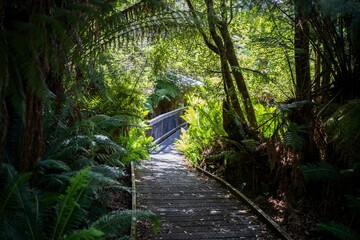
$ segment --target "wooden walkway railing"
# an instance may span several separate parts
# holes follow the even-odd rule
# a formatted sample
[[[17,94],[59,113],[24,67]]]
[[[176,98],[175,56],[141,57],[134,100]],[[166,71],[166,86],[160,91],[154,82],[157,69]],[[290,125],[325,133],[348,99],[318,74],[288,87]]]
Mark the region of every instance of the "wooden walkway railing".
[[[177,131],[182,127],[186,126],[187,123],[180,117],[184,113],[185,109],[186,108],[181,108],[158,116],[154,118],[149,121],[149,124],[151,128],[148,133],[148,136],[152,136],[154,139],[154,143],[158,143],[169,137],[169,136]]]

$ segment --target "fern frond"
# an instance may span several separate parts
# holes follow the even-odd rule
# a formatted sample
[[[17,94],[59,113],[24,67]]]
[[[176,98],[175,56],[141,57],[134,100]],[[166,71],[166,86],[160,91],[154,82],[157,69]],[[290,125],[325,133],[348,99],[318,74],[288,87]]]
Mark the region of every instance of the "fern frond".
[[[313,182],[332,181],[336,181],[340,176],[340,171],[332,165],[328,163],[324,162],[318,162],[314,163],[311,163],[304,165],[299,166],[299,168],[302,172],[304,176],[306,182]]]
[[[348,201],[348,205],[349,207],[355,215],[359,216],[360,214],[360,197],[356,197],[351,195],[347,195],[349,196],[346,196]]]
[[[138,211],[118,211],[102,217],[98,220],[94,222],[91,226],[104,232],[106,236],[113,237],[120,237],[127,234],[128,230],[131,225],[134,218],[137,219],[148,220],[153,223],[154,231],[157,232],[159,227],[160,218],[153,213],[148,211],[142,211],[136,210]]]
[[[93,228],[88,228],[90,229],[85,229],[77,231],[74,232],[69,235],[64,237],[63,239],[66,240],[88,240],[101,239],[104,235],[105,234],[101,231],[97,229]]]
[[[105,176],[110,177],[116,179],[114,178],[119,178],[125,176],[125,171],[124,173],[123,168],[117,167],[112,167],[108,165],[101,165],[97,166],[93,166],[91,169],[92,172],[96,172],[104,175]]]
[[[344,226],[344,225],[332,222],[330,223],[322,223],[317,225],[317,229],[323,231],[329,232],[330,233],[339,239],[346,240],[356,240],[360,239],[360,235],[359,234],[348,227]]]
[[[89,118],[88,120],[93,121],[91,122],[95,123],[95,130],[94,128],[95,133],[99,133],[100,130],[106,130],[110,129],[111,130],[115,128],[124,127],[122,126],[127,126],[131,123],[129,123],[129,119],[124,116],[109,116],[101,114],[102,115],[96,115]]]
[[[300,151],[304,148],[306,141],[306,140],[300,135],[308,132],[308,127],[305,125],[298,125],[294,123],[290,123],[286,133],[284,134],[283,139],[283,145],[285,146],[289,146],[296,150]]]
[[[63,171],[63,173],[57,174],[51,173],[47,173],[42,176],[39,182],[41,186],[45,186],[43,190],[47,190],[51,192],[52,192],[56,190],[57,192],[61,192],[66,188],[70,178],[72,177],[67,174],[71,174],[71,172],[65,174]]]
[[[58,199],[58,204],[56,207],[56,219],[55,221],[51,239],[60,239],[72,230],[80,225],[80,223],[85,219],[82,219],[88,202],[89,198],[87,191],[90,181],[89,177],[90,171],[89,167],[77,172],[76,176],[70,179],[70,183],[65,193],[60,195]]]
[[[18,174],[12,166],[8,164],[2,164],[1,169],[1,173],[7,175],[8,182],[3,191],[0,192],[0,223],[7,224],[11,226],[10,228],[14,228],[15,232],[19,230],[18,226],[22,225],[23,230],[25,230],[27,237],[31,239],[39,239],[39,234],[40,228],[38,219],[39,217],[39,207],[36,203],[36,199],[32,199],[30,191],[27,185],[31,175],[30,173],[22,174]],[[17,225],[12,225],[10,222],[6,223],[13,215],[18,215],[19,217],[15,223],[13,223]]]
[[[62,161],[58,160],[48,159],[44,159],[39,162],[40,168],[41,170],[46,172],[50,171],[61,172],[70,172],[71,170],[70,166],[66,163]]]
[[[355,99],[346,104],[341,107],[326,121],[325,125],[329,131],[333,134],[333,139],[340,142],[349,143],[352,141],[360,139],[360,99]]]
[[[245,148],[251,151],[254,151],[255,150],[258,145],[259,147],[259,142],[253,139],[245,139],[247,140],[242,140],[241,143]]]

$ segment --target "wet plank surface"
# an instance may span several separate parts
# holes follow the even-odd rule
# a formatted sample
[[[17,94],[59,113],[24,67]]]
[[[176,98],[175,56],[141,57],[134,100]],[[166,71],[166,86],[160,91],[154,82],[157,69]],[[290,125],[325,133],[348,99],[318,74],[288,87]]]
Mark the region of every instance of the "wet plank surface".
[[[136,167],[136,176],[137,208],[149,210],[157,214],[161,219],[159,234],[154,234],[152,229],[145,224],[138,224],[137,229],[137,239],[276,239],[266,225],[261,223],[252,211],[231,195],[228,191],[223,189],[220,184],[211,179],[199,174],[194,168],[188,167],[183,159],[183,156],[178,153],[172,144],[177,135],[162,143],[157,151],[151,155],[152,161],[144,161],[141,166]]]

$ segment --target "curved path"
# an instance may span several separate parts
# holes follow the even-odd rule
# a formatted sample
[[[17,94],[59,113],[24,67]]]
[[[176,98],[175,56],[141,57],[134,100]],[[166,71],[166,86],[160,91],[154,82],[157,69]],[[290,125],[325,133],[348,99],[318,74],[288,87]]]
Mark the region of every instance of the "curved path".
[[[187,165],[182,156],[177,152],[172,143],[178,137],[179,133],[177,133],[160,145],[158,150],[151,155],[151,161],[144,161],[142,166],[136,168],[136,180],[137,202],[138,209],[147,209],[157,214],[161,219],[159,234],[154,235],[152,229],[141,223],[137,228],[137,239],[214,239],[277,239],[265,225],[260,223],[254,213],[231,195],[228,191],[223,189],[217,182],[202,175]]]

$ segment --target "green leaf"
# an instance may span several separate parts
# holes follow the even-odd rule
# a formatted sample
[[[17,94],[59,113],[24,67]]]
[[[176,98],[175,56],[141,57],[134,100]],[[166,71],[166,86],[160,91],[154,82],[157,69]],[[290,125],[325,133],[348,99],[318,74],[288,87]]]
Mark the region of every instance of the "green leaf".
[[[116,237],[120,237],[127,233],[132,223],[133,219],[137,219],[148,220],[152,222],[156,234],[159,228],[159,224],[160,220],[154,213],[147,211],[128,211],[119,211],[109,214],[103,216],[92,224],[91,227],[98,229],[104,232],[107,236]]]
[[[67,240],[89,240],[98,239],[104,236],[104,233],[101,231],[97,229],[93,228],[88,228],[90,229],[85,229],[73,232],[68,236],[66,236],[62,239]]]
[[[86,190],[89,186],[90,181],[89,180],[90,168],[85,168],[78,172],[76,176],[70,179],[70,183],[67,189],[65,194],[61,194],[58,199],[58,204],[56,208],[57,215],[53,230],[51,240],[60,239],[66,234],[76,228],[82,220],[83,214],[81,214],[86,206],[85,201],[90,196],[87,196]]]
[[[336,168],[330,164],[325,162],[317,162],[315,163],[311,163],[304,165],[299,166],[299,168],[302,172],[304,176],[306,182],[313,182],[332,181],[336,181],[339,179],[340,175],[340,171]]]
[[[344,226],[344,225],[332,222],[330,223],[321,223],[317,225],[318,230],[325,231],[330,233],[339,239],[344,240],[356,240],[360,239],[360,235],[348,227]]]

